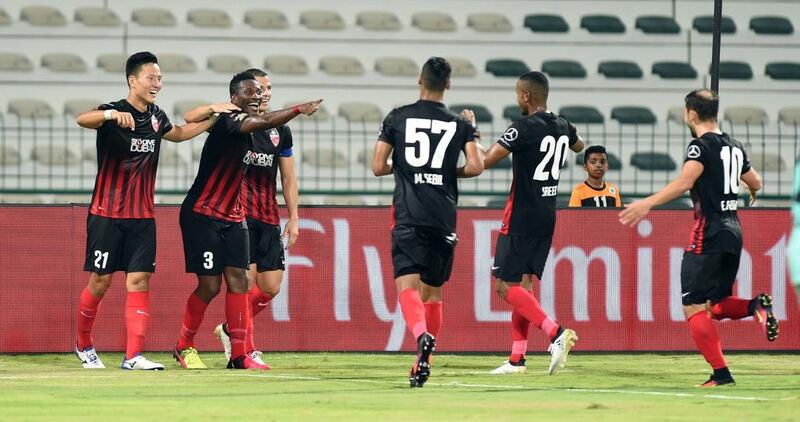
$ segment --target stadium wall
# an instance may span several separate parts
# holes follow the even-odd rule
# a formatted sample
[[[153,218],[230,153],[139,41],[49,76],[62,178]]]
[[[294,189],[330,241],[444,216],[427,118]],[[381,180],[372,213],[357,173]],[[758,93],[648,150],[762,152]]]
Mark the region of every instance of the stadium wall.
[[[677,351],[694,349],[680,306],[680,261],[692,222],[691,211],[656,210],[636,228],[620,227],[614,210],[560,210],[551,255],[541,283],[535,283],[535,292],[547,312],[563,324],[574,328],[580,336],[577,351]],[[268,351],[410,351],[414,349],[399,310],[392,276],[388,208],[311,207],[301,209],[300,242],[287,253],[287,271],[281,293],[256,320],[256,344]],[[0,352],[68,352],[73,346],[78,295],[89,277],[82,269],[85,244],[86,206],[0,206],[0,272],[3,282],[0,291]],[[464,209],[459,211],[459,239],[452,278],[445,288],[444,323],[437,349],[447,352],[507,351],[509,344],[510,308],[493,294],[490,267],[502,210]],[[800,350],[800,326],[797,297],[789,286],[785,258],[792,217],[786,209],[756,209],[740,211],[746,241],[736,289],[745,298],[764,290],[773,294],[776,314],[782,321],[780,339],[768,344],[752,319],[718,324],[726,350]],[[157,271],[151,282],[151,320],[146,350],[171,350],[178,334],[185,301],[195,286],[194,275],[184,273],[182,245],[178,222],[178,206],[157,207],[158,242]],[[124,350],[125,333],[123,315],[124,281],[118,274],[100,309],[94,332],[95,343],[100,350]],[[224,316],[222,295],[211,304],[196,342],[201,351],[220,350],[211,330]],[[547,344],[543,334],[531,333],[531,350],[544,350]]]

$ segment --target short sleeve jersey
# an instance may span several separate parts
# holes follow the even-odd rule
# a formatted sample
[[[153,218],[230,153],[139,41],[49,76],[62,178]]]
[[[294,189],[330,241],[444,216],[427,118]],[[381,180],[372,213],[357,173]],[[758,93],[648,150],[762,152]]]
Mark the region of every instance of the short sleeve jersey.
[[[280,224],[276,194],[277,190],[277,182],[278,162],[281,157],[291,157],[293,153],[293,142],[291,130],[287,125],[266,130],[266,141],[254,142],[253,148],[246,160],[248,165],[241,194],[243,204],[247,217],[269,224],[276,225]]]
[[[719,134],[710,132],[692,141],[686,149],[685,162],[694,161],[703,164],[703,171],[691,190],[691,197],[693,202],[695,223],[691,233],[689,245],[686,249],[697,254],[729,251],[729,242],[717,242],[717,235],[724,230],[741,237],[741,230],[736,212],[740,176],[750,170],[750,162],[742,144],[725,133]]]
[[[415,225],[431,227],[448,232],[454,232],[456,224],[456,208],[458,199],[457,172],[458,160],[467,143],[475,141],[475,130],[469,121],[447,109],[443,103],[420,100],[415,103],[395,109],[387,115],[380,129],[379,140],[393,145],[392,159],[395,184],[392,212],[392,225]]]
[[[512,163],[513,177],[509,195],[504,211],[500,232],[509,235],[534,237],[551,236],[554,231],[556,218],[556,199],[561,168],[564,166],[568,148],[576,143],[578,139],[575,127],[563,117],[546,111],[540,111],[516,121],[498,139],[497,143],[512,153]]]
[[[163,135],[170,131],[173,126],[163,110],[155,105],[149,105],[144,112],[140,112],[124,99],[119,101],[100,105],[99,110],[114,110],[131,113],[135,122],[135,129],[121,128],[114,120],[105,121],[97,130],[96,139],[98,171],[89,212],[95,215],[111,218],[153,218],[154,204],[154,189],[161,142]]]
[[[250,134],[240,133],[241,125],[248,115],[244,113],[223,113],[218,116],[217,120],[212,127],[203,147],[197,175],[184,201],[184,206],[199,214],[227,221],[238,222],[244,221],[245,215],[240,195],[249,159],[252,155],[254,139],[261,139],[263,134],[256,133]]]
[[[598,208],[605,207],[621,207],[621,202],[619,188],[613,184],[605,181],[602,188],[595,188],[584,181],[573,188],[569,203],[569,207],[594,207]]]

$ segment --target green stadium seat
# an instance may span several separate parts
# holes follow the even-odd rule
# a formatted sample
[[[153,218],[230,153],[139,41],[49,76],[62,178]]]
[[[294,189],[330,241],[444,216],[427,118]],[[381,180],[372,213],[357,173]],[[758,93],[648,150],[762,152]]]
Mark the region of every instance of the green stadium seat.
[[[477,70],[471,61],[463,58],[459,58],[447,57],[447,61],[451,64],[451,77],[473,77],[477,75]]]
[[[258,29],[287,29],[289,25],[287,17],[281,11],[264,9],[253,9],[245,11],[244,22],[253,28]]]
[[[600,14],[596,15],[586,15],[581,18],[581,28],[587,29],[591,33],[625,33],[626,28],[624,24],[617,16],[611,15],[603,15]]]
[[[726,61],[724,62],[720,62],[719,67],[719,78],[722,79],[749,80],[753,78],[753,71],[749,64],[745,62],[733,61]]]
[[[493,116],[489,110],[485,106],[478,104],[471,104],[463,103],[461,104],[450,104],[449,109],[453,112],[459,114],[462,110],[466,109],[470,109],[474,112],[477,123],[491,123],[493,120]]]
[[[29,58],[19,53],[0,53],[0,71],[29,72],[33,70],[33,64]]]
[[[649,15],[647,16],[641,16],[637,18],[635,25],[636,28],[641,30],[644,34],[678,34],[681,32],[681,28],[674,18],[667,16],[659,16]]]
[[[302,57],[290,55],[275,55],[266,57],[264,61],[264,67],[271,72],[279,74],[284,74],[303,75],[308,73],[309,71],[308,65]]]
[[[504,107],[503,112],[503,118],[513,121],[519,120],[523,117],[522,113],[518,105],[515,104]]]
[[[508,197],[496,197],[488,200],[486,206],[491,209],[502,209],[506,206],[507,198]]]
[[[449,14],[440,12],[419,12],[412,15],[412,25],[424,31],[443,32],[451,32],[456,31],[457,25],[454,19]]]
[[[75,21],[80,22],[87,26],[96,27],[116,27],[121,25],[121,22],[118,16],[110,9],[101,7],[84,7],[75,10],[75,14],[74,15]]]
[[[637,63],[630,61],[603,61],[598,66],[598,73],[602,74],[607,78],[628,78],[639,79],[643,77],[643,72]]]
[[[232,54],[218,54],[207,57],[207,68],[217,73],[234,74],[242,71],[242,69],[247,69],[252,67],[248,59],[244,56]]]
[[[659,152],[637,152],[631,155],[631,165],[641,170],[658,171],[671,171],[677,169],[677,165],[673,159],[668,154]]]
[[[571,60],[549,60],[542,63],[542,71],[552,78],[553,77],[580,78],[586,78],[587,74],[586,70],[579,62]]]
[[[533,14],[525,16],[524,26],[534,32],[563,33],[569,32],[569,26],[562,16],[558,15],[544,14]]]
[[[351,56],[338,56],[325,56],[320,58],[319,69],[328,74],[342,76],[356,76],[364,74],[364,68],[360,61],[356,58]]]
[[[233,23],[229,15],[225,10],[215,9],[196,9],[188,11],[187,17],[187,21],[198,27],[205,28],[228,28],[232,27]]]
[[[66,25],[66,19],[59,9],[48,6],[24,6],[20,12],[20,20],[27,21],[30,25],[39,26],[62,26]]]
[[[685,124],[684,120],[685,106],[676,106],[668,109],[667,116],[667,122],[674,122],[682,125]]]
[[[308,28],[312,30],[342,30],[346,27],[343,19],[338,12],[331,10],[308,10],[302,12],[300,15],[300,23]]]
[[[64,53],[49,53],[43,55],[41,59],[41,66],[57,72],[86,72],[88,69],[86,64],[80,56],[74,54]]]
[[[651,110],[645,107],[633,106],[620,106],[612,109],[611,118],[616,120],[622,124],[655,124],[658,120]]]
[[[385,11],[365,11],[358,14],[356,18],[356,24],[367,30],[380,31],[396,31],[401,29],[402,25],[398,17],[393,13]]]
[[[595,107],[589,106],[564,106],[559,110],[559,114],[563,116],[572,123],[581,124],[585,124],[604,123],[604,116]]]
[[[510,32],[513,30],[511,23],[506,16],[498,13],[476,13],[468,15],[467,19],[467,25],[475,30],[479,32]]]
[[[415,76],[419,75],[420,69],[413,59],[405,57],[380,57],[376,59],[375,66],[376,71],[382,74],[390,76]]]
[[[698,75],[696,70],[689,63],[681,62],[664,61],[654,63],[652,67],[652,73],[659,76],[664,79],[695,79]]]
[[[773,62],[766,65],[765,72],[770,78],[778,80],[800,80],[800,62]]]
[[[54,116],[53,110],[48,103],[37,99],[13,99],[8,101],[8,113],[17,115],[20,118],[50,118]]]
[[[346,102],[339,105],[339,115],[351,122],[379,122],[383,120],[384,116],[380,109],[375,104],[363,102]]]
[[[762,125],[768,123],[768,117],[766,111],[760,107],[750,106],[734,106],[726,108],[723,119],[735,125]]]
[[[176,26],[177,22],[172,12],[167,9],[155,8],[139,8],[132,11],[132,21],[137,23],[138,25],[152,27],[169,27]]]
[[[486,62],[486,71],[498,77],[518,77],[530,71],[529,67],[522,61],[514,59],[493,59]]]
[[[693,21],[693,28],[700,33],[709,34],[713,32],[713,16],[698,16]],[[728,16],[722,16],[720,30],[721,34],[735,34],[737,29],[735,22]]]
[[[772,34],[789,35],[794,33],[794,29],[790,20],[782,16],[757,16],[752,18],[751,18],[749,26],[750,29],[757,34]]]
[[[779,110],[779,122],[789,125],[800,125],[800,107],[787,107]]]
[[[4,9],[0,9],[0,26],[4,26],[12,24],[11,23],[11,18],[8,14]]]
[[[609,170],[621,170],[622,166],[622,162],[616,155],[612,153],[607,151],[606,155],[608,160]],[[576,154],[575,163],[576,165],[582,167],[584,163],[583,161],[584,157],[584,153]]]

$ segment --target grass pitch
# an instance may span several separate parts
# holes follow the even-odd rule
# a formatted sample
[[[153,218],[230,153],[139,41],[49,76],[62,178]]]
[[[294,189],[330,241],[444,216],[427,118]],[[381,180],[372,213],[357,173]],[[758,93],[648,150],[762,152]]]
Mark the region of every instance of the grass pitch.
[[[704,390],[693,386],[706,380],[710,371],[700,356],[689,354],[572,354],[566,368],[555,376],[545,375],[549,354],[529,355],[527,374],[493,376],[486,373],[503,362],[504,357],[481,355],[435,355],[432,376],[423,389],[409,389],[406,374],[414,357],[408,354],[316,353],[269,353],[264,358],[274,369],[264,372],[226,370],[222,353],[202,353],[203,358],[212,369],[200,371],[181,370],[168,353],[147,353],[148,358],[166,364],[166,372],[136,372],[117,369],[122,353],[100,353],[108,370],[83,370],[75,356],[68,354],[22,355],[0,355],[0,420],[226,420],[243,417],[250,420],[372,420],[475,420],[479,421],[562,420],[757,420],[784,421],[800,419],[800,354],[735,354],[727,356],[738,385]]]

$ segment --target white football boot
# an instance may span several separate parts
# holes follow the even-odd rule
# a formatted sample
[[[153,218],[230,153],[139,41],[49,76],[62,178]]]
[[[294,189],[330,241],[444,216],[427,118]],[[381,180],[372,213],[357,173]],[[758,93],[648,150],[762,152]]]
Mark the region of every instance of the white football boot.
[[[123,359],[121,366],[122,369],[127,370],[153,370],[157,371],[166,369],[163,364],[150,361],[144,357],[140,354],[138,354],[130,359]]]
[[[525,365],[525,359],[521,359],[520,361],[513,365],[510,361],[505,361],[503,365],[489,372],[494,375],[517,374],[526,373],[527,369]]]
[[[104,369],[105,367],[93,346],[82,350],[79,350],[75,345],[74,352],[77,357],[81,360],[83,368],[92,369]]]
[[[548,373],[550,375],[555,375],[559,370],[565,366],[567,357],[571,349],[577,342],[578,338],[575,332],[570,329],[564,329],[562,333],[549,345],[548,350],[551,354],[551,358]]]
[[[218,338],[221,343],[223,347],[226,360],[230,362],[231,356],[231,348],[232,350],[231,341],[229,335],[226,333],[222,323],[216,326],[214,330],[214,335]]]

